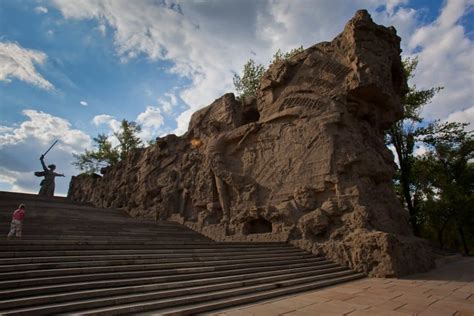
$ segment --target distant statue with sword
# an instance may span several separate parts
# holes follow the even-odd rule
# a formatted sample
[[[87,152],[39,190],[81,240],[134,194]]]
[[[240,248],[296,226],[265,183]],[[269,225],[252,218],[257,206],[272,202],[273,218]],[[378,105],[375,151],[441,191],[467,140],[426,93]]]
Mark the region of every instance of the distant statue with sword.
[[[35,172],[35,176],[44,177],[40,184],[41,187],[38,195],[42,196],[53,197],[55,188],[55,183],[54,179],[58,176],[60,177],[64,177],[64,174],[60,174],[55,172],[56,166],[53,164],[46,166],[44,159],[45,155],[55,146],[58,141],[57,139],[45,153],[41,155],[40,160],[44,171],[39,172]]]

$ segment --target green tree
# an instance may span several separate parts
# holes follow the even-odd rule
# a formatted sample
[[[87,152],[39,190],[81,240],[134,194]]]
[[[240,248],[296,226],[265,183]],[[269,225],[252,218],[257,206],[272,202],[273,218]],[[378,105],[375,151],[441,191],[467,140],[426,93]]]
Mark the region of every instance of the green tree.
[[[86,149],[84,153],[80,154],[72,154],[75,160],[72,164],[77,168],[82,171],[88,173],[98,173],[101,168],[117,163],[119,160],[119,152],[116,147],[114,149],[112,145],[108,138],[105,134],[99,134],[96,138],[92,138],[95,144],[96,150],[90,151]]]
[[[142,143],[141,139],[137,136],[141,131],[141,126],[135,122],[123,119],[121,122],[121,126],[119,131],[114,133],[119,142],[120,159],[125,159],[128,154],[132,150],[136,148],[142,147]]]
[[[287,60],[291,58],[297,54],[304,51],[303,45],[299,47],[295,48],[285,53],[282,52],[281,49],[278,49],[276,53],[273,56],[273,58],[270,64],[274,64],[275,63],[283,60]]]
[[[261,79],[265,71],[265,67],[261,64],[256,64],[253,59],[249,59],[245,65],[243,71],[242,76],[234,74],[233,80],[234,86],[239,97],[244,97],[255,96]],[[273,58],[270,64],[273,64],[280,61],[288,59],[301,52],[305,49],[301,46],[293,49],[288,52],[284,53],[279,49],[273,56]]]
[[[419,210],[417,206],[419,195],[416,194],[415,181],[413,171],[415,144],[426,131],[420,126],[422,119],[420,115],[423,106],[429,103],[438,91],[442,89],[441,87],[435,87],[428,89],[417,89],[416,85],[411,85],[403,97],[404,116],[389,129],[387,133],[387,144],[394,146],[398,161],[398,167],[395,184],[397,192],[408,211],[413,229],[415,235],[420,236],[420,225],[418,216]],[[416,58],[408,58],[403,61],[404,70],[407,80],[413,78],[418,62]]]
[[[235,88],[237,92],[239,97],[255,96],[259,85],[260,80],[264,73],[265,69],[263,65],[259,64],[257,65],[253,59],[249,59],[244,66],[242,78],[238,74],[234,74],[233,80]]]
[[[119,131],[115,132],[114,135],[117,139],[119,143],[115,148],[105,134],[100,134],[95,138],[93,140],[95,144],[95,150],[85,150],[85,152],[81,154],[73,154],[75,161],[71,164],[83,172],[90,173],[98,173],[102,168],[116,164],[119,161],[126,158],[130,151],[136,148],[142,147],[142,142],[138,135],[141,130],[141,126],[134,122],[131,122],[123,119]]]
[[[434,225],[438,230],[438,240],[443,247],[443,235],[451,223],[454,231],[454,236],[458,236],[465,254],[469,254],[469,248],[474,239],[474,166],[473,162],[474,156],[474,141],[473,132],[466,131],[467,124],[459,123],[443,123],[435,122],[424,129],[425,136],[422,141],[431,149],[420,158],[418,163],[425,171],[425,177],[426,197],[422,214],[426,214],[429,220],[428,224]]]

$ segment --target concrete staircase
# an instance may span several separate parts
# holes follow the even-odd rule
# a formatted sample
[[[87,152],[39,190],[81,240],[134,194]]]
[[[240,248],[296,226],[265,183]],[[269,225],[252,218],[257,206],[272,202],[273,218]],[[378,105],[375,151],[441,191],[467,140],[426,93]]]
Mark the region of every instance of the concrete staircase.
[[[217,243],[177,223],[130,218],[123,211],[110,209],[99,209],[87,204],[74,203],[64,198],[45,199],[34,195],[0,192],[0,222],[5,238],[0,240],[0,315],[35,315],[63,313],[81,315],[104,315],[148,313],[166,315],[183,315],[194,314],[318,288],[364,277],[365,276],[338,265],[322,257],[315,256],[285,243]],[[26,204],[26,215],[22,240],[7,241],[6,236],[13,211],[21,202]]]

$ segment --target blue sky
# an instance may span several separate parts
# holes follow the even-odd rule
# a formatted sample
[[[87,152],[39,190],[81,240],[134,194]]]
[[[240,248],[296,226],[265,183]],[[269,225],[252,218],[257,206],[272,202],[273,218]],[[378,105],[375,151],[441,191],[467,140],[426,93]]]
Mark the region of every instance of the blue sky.
[[[185,85],[188,80],[167,73],[165,69],[170,68],[170,62],[162,61],[149,61],[145,55],[122,63],[120,57],[114,50],[112,34],[105,37],[97,27],[97,22],[93,20],[79,21],[68,21],[63,19],[60,12],[51,8],[45,13],[39,13],[34,9],[40,7],[36,1],[3,1],[1,5],[0,18],[2,22],[2,41],[15,42],[26,48],[45,52],[48,57],[44,64],[38,66],[38,72],[55,87],[53,92],[16,81],[1,84],[0,103],[8,107],[8,111],[2,112],[2,124],[21,120],[21,111],[26,107],[33,107],[38,110],[55,114],[61,117],[73,118],[71,124],[90,128],[96,126],[88,126],[88,117],[106,113],[126,118],[134,118],[143,110],[137,105],[152,104],[160,96],[176,87]],[[80,105],[81,100],[87,103],[87,109]],[[169,125],[175,124],[174,120],[170,120]]]
[[[425,109],[423,115],[428,119],[474,122],[474,43],[474,0],[431,1],[387,0],[296,0],[288,1],[266,0],[201,0],[197,1],[145,0],[130,1],[70,0],[1,0],[0,5],[0,190],[37,192],[40,179],[33,176],[32,172],[40,169],[38,157],[58,137],[61,143],[47,156],[47,162],[56,164],[68,177],[57,179],[57,194],[66,194],[70,176],[78,173],[71,165],[72,155],[92,146],[92,138],[100,132],[111,135],[121,119],[136,120],[143,125],[143,141],[171,133],[184,134],[191,114],[225,93],[233,90],[232,77],[250,57],[267,65],[276,49],[288,50],[301,45],[305,47],[321,41],[330,40],[342,30],[345,23],[357,9],[367,8],[377,23],[395,26],[402,37],[403,56],[418,56],[420,61],[414,82],[420,87],[445,86],[444,90]]]

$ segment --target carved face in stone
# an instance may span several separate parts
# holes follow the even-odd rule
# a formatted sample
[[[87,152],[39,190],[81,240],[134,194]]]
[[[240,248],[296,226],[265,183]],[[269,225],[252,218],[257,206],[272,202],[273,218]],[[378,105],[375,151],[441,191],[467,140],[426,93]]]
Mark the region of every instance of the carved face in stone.
[[[314,190],[312,188],[306,187],[300,187],[296,189],[295,190],[293,196],[298,206],[302,211],[306,211],[313,210],[316,206],[317,202]]]

